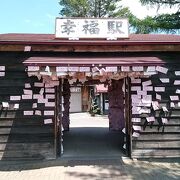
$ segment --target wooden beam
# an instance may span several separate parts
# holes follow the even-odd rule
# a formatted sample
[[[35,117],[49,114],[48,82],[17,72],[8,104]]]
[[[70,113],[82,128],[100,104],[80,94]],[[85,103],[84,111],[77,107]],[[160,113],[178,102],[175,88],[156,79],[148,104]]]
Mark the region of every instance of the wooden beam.
[[[179,52],[180,50],[180,46],[178,43],[177,45],[173,44],[169,45],[165,44],[156,44],[148,45],[150,44],[140,45],[114,45],[110,46],[106,45],[98,45],[100,46],[94,45],[49,45],[40,45],[36,44],[34,45],[30,45],[31,47],[31,52],[152,52],[150,51],[159,52]],[[0,52],[7,51],[17,51],[24,52],[24,47],[27,45],[23,45],[21,44],[17,45],[1,44],[0,47]]]

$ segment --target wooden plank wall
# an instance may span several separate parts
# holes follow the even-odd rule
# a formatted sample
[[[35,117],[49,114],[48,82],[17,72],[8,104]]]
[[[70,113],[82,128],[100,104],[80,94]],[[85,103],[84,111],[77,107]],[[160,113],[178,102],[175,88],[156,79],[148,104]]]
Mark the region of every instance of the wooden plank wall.
[[[24,89],[32,90],[34,94],[39,94],[41,87],[34,87],[34,82],[42,82],[36,78],[38,77],[28,77],[27,72],[25,72],[25,68],[22,63],[22,62],[25,57],[23,53],[4,53],[6,52],[0,54],[0,67],[5,66],[5,77],[2,70],[0,73],[0,136],[0,160],[13,160],[42,159],[55,158],[54,143],[54,123],[44,124],[44,119],[50,118],[54,121],[54,116],[44,116],[43,113],[44,110],[54,110],[55,107],[47,107],[43,104],[38,103],[36,108],[32,108],[33,103],[37,103],[37,99],[22,99],[22,95],[24,94]],[[13,96],[20,96],[22,100],[10,100]],[[8,102],[9,106],[8,108],[2,107],[2,102]],[[33,115],[24,115],[24,111],[33,111]],[[35,110],[40,110],[42,113],[42,115],[35,115]],[[15,110],[14,105],[19,103],[19,108]],[[25,89],[25,84],[30,84],[31,87]]]
[[[133,119],[134,118],[140,118],[140,122],[132,122],[133,129],[133,133],[138,133],[141,135],[138,137],[133,137],[132,144],[132,158],[145,158],[154,157],[158,158],[163,157],[180,157],[180,100],[171,101],[170,96],[176,96],[180,99],[180,94],[176,92],[180,87],[180,74],[175,76],[175,71],[180,71],[180,64],[168,64],[164,67],[168,69],[167,75],[158,71],[158,74],[153,76],[149,78],[142,78],[140,83],[132,83],[132,90],[134,86],[140,86],[143,91],[143,82],[151,80],[153,84],[148,86],[153,86],[153,91],[147,91],[147,95],[152,95],[152,101],[159,101],[160,109],[154,111],[153,107],[147,107],[147,109],[150,109],[150,113],[145,114],[132,114],[132,120],[133,121],[138,121],[138,119]],[[154,87],[165,87],[165,92],[156,92]],[[155,117],[155,122],[151,122],[147,123],[146,117]],[[159,78],[169,78],[169,83],[162,83]],[[162,118],[166,118],[168,122],[164,124],[162,122]],[[168,110],[168,112],[164,112],[161,107],[166,107]],[[131,94],[133,95],[137,94],[137,91],[131,90]],[[179,80],[178,84],[174,85],[175,80]],[[161,96],[161,100],[157,97],[156,93]],[[174,103],[176,107],[170,107]],[[141,130],[137,130],[140,126]],[[133,134],[136,136],[137,134]]]

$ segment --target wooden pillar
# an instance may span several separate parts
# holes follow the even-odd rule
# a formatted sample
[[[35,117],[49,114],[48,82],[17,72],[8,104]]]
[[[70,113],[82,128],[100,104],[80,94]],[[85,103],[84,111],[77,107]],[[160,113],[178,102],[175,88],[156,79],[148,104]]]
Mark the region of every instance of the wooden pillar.
[[[123,80],[112,80],[111,85],[110,84],[108,88],[109,104],[109,115],[108,113],[109,121],[109,128],[110,130],[114,130],[119,131],[123,129],[125,125],[124,114],[124,94],[122,90],[123,82]]]
[[[126,77],[125,80],[125,121],[126,137],[125,135],[126,139],[126,155],[131,158],[132,146],[132,130],[131,113],[131,81],[129,77]]]
[[[70,121],[69,117],[70,101],[70,96],[71,94],[70,89],[70,85],[68,79],[64,79],[63,86],[63,91],[62,93],[64,101],[63,105],[64,107],[63,115],[62,119],[62,123],[64,131],[69,131],[69,127]]]

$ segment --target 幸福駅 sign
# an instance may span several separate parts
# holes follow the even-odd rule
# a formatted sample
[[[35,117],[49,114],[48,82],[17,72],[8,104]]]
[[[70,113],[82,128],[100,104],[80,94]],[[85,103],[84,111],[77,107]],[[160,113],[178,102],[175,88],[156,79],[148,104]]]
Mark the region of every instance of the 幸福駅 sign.
[[[126,19],[106,18],[101,19],[91,18],[84,19],[80,18],[79,19],[75,18],[57,18],[56,21],[56,32],[55,34],[56,38],[128,38],[129,34],[128,20]]]

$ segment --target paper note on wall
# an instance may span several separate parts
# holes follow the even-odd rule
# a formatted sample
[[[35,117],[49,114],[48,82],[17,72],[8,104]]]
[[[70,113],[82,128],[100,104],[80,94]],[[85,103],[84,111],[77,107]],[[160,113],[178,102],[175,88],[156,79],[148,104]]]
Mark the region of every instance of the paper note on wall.
[[[156,71],[166,74],[167,74],[168,70],[167,68],[159,66],[157,66],[156,69]]]
[[[174,83],[174,85],[180,85],[180,80],[175,80]]]
[[[7,102],[2,102],[2,107],[4,108],[8,108],[9,107],[9,103]]]
[[[112,67],[114,66],[110,67],[106,67],[106,72],[117,72],[118,69],[117,66]]]
[[[53,94],[46,94],[46,99],[55,99],[55,95]]]
[[[147,76],[156,75],[158,73],[156,72],[144,72],[144,75]]]
[[[13,101],[17,101],[21,100],[21,96],[10,96],[10,100]]]
[[[133,129],[136,131],[141,131],[141,126],[133,125]]]
[[[35,115],[37,115],[41,116],[42,114],[40,110],[36,110],[35,113]]]
[[[5,66],[0,66],[0,71],[5,71]]]
[[[128,66],[121,66],[121,71],[125,72],[129,72],[130,71],[130,67]]]
[[[32,109],[37,108],[37,103],[33,103],[32,108],[34,108]]]
[[[79,67],[68,67],[68,71],[73,72],[78,72],[79,71]]]
[[[45,107],[55,107],[55,102],[46,102],[45,105]]]
[[[140,91],[141,90],[141,86],[132,86],[131,89],[131,91]]]
[[[147,91],[137,91],[137,95],[147,95]]]
[[[25,88],[31,88],[31,87],[30,83],[25,83]]]
[[[169,78],[160,78],[160,81],[163,83],[169,83],[170,82]]]
[[[34,85],[36,87],[44,87],[44,83],[35,82]]]
[[[156,93],[156,98],[157,100],[161,100],[161,95],[160,95]]]
[[[40,67],[38,66],[28,66],[28,71],[39,71]]]
[[[0,72],[0,77],[4,77],[5,76],[5,72]]]
[[[44,115],[47,116],[54,116],[54,111],[44,111]]]
[[[153,91],[153,86],[143,86],[143,91]]]
[[[141,83],[141,79],[132,79],[131,82],[133,84],[137,84]]]
[[[146,117],[146,120],[149,122],[154,122],[155,120],[156,119],[152,116],[150,117]]]
[[[56,67],[56,72],[67,72],[68,71],[68,67]]]
[[[155,88],[155,92],[165,92],[165,87],[155,87],[154,90]]]
[[[143,103],[151,103],[152,101],[152,95],[145,95],[144,97],[143,95],[142,102]]]
[[[55,93],[55,89],[53,88],[46,88],[45,91],[47,93]]]
[[[152,106],[154,111],[159,110],[159,102],[157,101],[152,101]]]
[[[168,119],[166,118],[161,118],[162,120],[163,125],[164,124],[168,124]]]
[[[179,96],[170,96],[170,98],[172,101],[176,101],[179,100]]]
[[[132,70],[137,72],[140,71],[144,71],[144,70],[143,66],[132,66]]]
[[[147,80],[149,81],[142,82],[143,87],[144,86],[148,86],[152,84],[152,81],[151,80]]]
[[[178,76],[180,76],[180,71],[175,71],[175,75]]]
[[[19,104],[14,104],[14,109],[19,109]]]
[[[125,135],[126,133],[126,129],[124,128],[123,127],[122,131]]]
[[[24,115],[33,115],[34,112],[32,111],[24,111]]]
[[[53,123],[52,119],[44,119],[44,124],[49,124]]]
[[[132,136],[137,138],[141,135],[139,133],[135,132],[133,132]]]
[[[82,72],[90,72],[90,67],[79,67],[79,71]]]
[[[33,92],[31,91],[33,90],[25,89],[23,90],[25,95],[32,95]]]
[[[148,66],[146,71],[149,72],[155,72],[156,71],[156,67],[154,66]]]
[[[30,95],[22,95],[22,99],[24,99],[28,100],[32,99],[32,94]]]
[[[168,111],[167,107],[163,106],[162,108],[164,112],[168,112]]]
[[[176,94],[180,94],[180,89],[177,89],[176,92]]]
[[[173,102],[171,102],[170,105],[171,108],[175,108],[175,103]]]
[[[132,118],[132,122],[141,122],[141,118]]]

